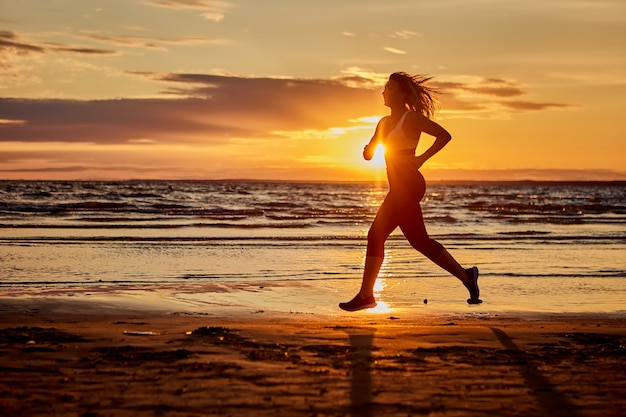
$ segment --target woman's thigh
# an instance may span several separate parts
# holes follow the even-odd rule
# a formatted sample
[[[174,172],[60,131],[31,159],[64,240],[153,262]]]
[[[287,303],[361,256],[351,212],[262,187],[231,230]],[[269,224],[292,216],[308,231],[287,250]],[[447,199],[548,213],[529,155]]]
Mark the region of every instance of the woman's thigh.
[[[409,242],[419,242],[429,238],[423,218],[423,214],[419,202],[412,202],[411,204],[407,204],[403,213],[403,215],[399,220],[399,225],[403,233]]]
[[[407,207],[406,216],[403,217],[399,225],[403,233],[413,248],[414,248],[432,260],[436,260],[440,255],[443,249],[443,246],[435,240],[430,238],[426,229],[421,208],[418,202],[409,207]]]

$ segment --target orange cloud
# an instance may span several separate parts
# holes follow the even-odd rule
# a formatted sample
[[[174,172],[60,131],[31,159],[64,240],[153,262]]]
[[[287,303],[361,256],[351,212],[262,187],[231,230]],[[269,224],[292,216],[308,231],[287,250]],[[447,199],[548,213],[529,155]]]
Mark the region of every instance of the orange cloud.
[[[573,103],[565,103],[524,100],[510,100],[530,94],[519,83],[509,80],[494,78],[486,78],[468,77],[467,81],[434,81],[433,86],[443,93],[441,97],[445,113],[467,118],[489,118],[508,117],[512,112],[535,111],[574,108],[579,106]]]
[[[509,101],[500,103],[503,106],[514,110],[521,111],[536,111],[552,109],[564,108],[568,108],[579,107],[571,104],[559,103],[547,103],[537,102],[515,101]]]
[[[233,7],[233,4],[225,1],[211,0],[153,0],[151,1],[147,1],[146,4],[159,7],[177,10],[198,10],[202,11],[202,16],[209,20],[220,21],[224,18],[225,14]]]
[[[102,55],[107,55],[118,54],[118,51],[105,49],[91,48],[67,44],[46,42],[46,43],[38,42],[23,38],[12,32],[8,31],[0,31],[0,56],[7,54],[24,55],[36,53],[59,52],[65,52],[91,55],[95,54]]]
[[[157,50],[162,50],[167,49],[160,45],[190,45],[213,44],[218,44],[225,45],[233,42],[227,39],[203,37],[199,36],[186,36],[175,38],[167,38],[136,36],[109,36],[93,34],[80,35],[79,38],[102,43],[124,47],[141,48]]]
[[[382,110],[379,88],[371,88],[371,82],[366,75],[348,75],[333,80],[315,79],[288,79],[223,76],[202,74],[144,73],[133,74],[161,83],[170,99],[132,99],[81,101],[75,100],[48,100],[0,99],[0,118],[21,123],[0,123],[1,140],[32,142],[86,142],[106,144],[123,143],[195,143],[199,141],[223,142],[238,138],[271,138],[279,131],[322,130],[349,125],[349,121],[372,115]],[[435,86],[447,91],[442,97],[446,113],[464,117],[479,114],[488,117],[490,113],[501,111],[520,112],[572,107],[566,103],[507,100],[526,93],[514,83],[497,80],[481,80],[477,83],[460,83],[440,82]],[[473,93],[473,97],[467,98],[467,92]]]
[[[347,120],[358,118],[375,108],[379,100],[378,93],[367,89],[350,88],[338,81],[227,77],[196,74],[147,74],[143,75],[163,82],[172,99],[134,99],[85,101],[71,100],[46,100],[0,99],[0,114],[4,120],[19,120],[23,123],[5,123],[0,126],[1,141],[47,142],[84,142],[108,144],[121,143],[135,143],[139,140],[151,140],[157,143],[194,143],[200,141],[222,142],[235,138],[267,138],[275,135],[271,132],[308,129],[322,129],[344,125]]]

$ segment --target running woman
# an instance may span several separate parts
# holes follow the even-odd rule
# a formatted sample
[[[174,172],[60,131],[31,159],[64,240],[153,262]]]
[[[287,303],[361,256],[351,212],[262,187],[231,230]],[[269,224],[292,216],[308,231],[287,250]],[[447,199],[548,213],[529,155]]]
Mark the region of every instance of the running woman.
[[[375,149],[381,142],[384,146],[389,190],[368,232],[366,256],[362,281],[360,291],[351,301],[339,304],[340,308],[347,311],[354,311],[376,307],[376,302],[373,293],[373,289],[384,258],[384,245],[390,234],[399,227],[413,248],[459,279],[468,290],[470,297],[467,302],[471,304],[479,304],[478,267],[464,269],[440,243],[429,237],[425,227],[420,202],[425,193],[426,182],[419,170],[424,163],[443,148],[451,139],[450,133],[431,119],[434,115],[437,103],[435,90],[425,85],[432,77],[416,76],[401,72],[391,74],[382,93],[385,106],[390,107],[390,115],[384,117],[380,120],[370,141],[364,148],[363,157],[367,160],[371,160]],[[433,144],[422,154],[417,157],[415,153],[422,132],[436,138]]]

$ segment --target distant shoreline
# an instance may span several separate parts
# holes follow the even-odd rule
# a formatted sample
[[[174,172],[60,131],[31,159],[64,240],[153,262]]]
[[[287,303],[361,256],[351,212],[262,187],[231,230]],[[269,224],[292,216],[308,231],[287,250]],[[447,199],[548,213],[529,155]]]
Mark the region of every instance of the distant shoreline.
[[[582,180],[574,180],[570,181],[562,180],[512,180],[508,181],[504,180],[500,181],[496,180],[492,181],[476,180],[446,180],[436,181],[428,181],[432,185],[438,184],[445,185],[490,185],[533,186],[552,186],[550,185],[560,186],[626,186],[626,180],[603,181],[593,180],[586,181]]]
[[[135,179],[107,180],[103,179],[93,180],[48,180],[44,179],[38,180],[28,179],[18,180],[0,179],[0,183],[21,182],[76,183],[139,183],[160,182],[181,183],[190,182],[199,183],[203,182],[210,183],[282,183],[305,184],[370,184],[382,181],[354,180],[356,181],[326,180],[296,180],[233,178],[231,179]],[[510,180],[429,180],[427,185],[476,186],[593,186],[626,187],[626,180]]]

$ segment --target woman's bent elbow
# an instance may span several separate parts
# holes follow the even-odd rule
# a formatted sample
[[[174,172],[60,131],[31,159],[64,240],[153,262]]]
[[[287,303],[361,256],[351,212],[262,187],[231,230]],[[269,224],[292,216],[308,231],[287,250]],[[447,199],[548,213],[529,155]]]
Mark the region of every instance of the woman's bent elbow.
[[[448,133],[446,131],[446,133],[438,137],[437,139],[441,141],[444,145],[448,143],[452,138],[452,136]]]

